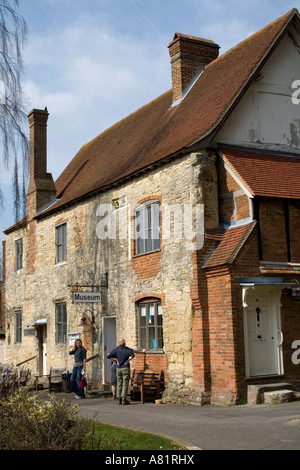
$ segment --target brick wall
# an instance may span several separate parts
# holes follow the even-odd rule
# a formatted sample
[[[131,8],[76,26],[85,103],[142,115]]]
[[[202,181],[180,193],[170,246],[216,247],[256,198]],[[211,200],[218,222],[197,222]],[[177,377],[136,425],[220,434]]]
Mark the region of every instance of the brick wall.
[[[146,369],[158,371],[163,371],[164,373],[165,385],[168,381],[167,366],[167,355],[162,353],[149,353],[138,350],[135,350],[135,357],[132,362],[132,369],[141,370],[146,370]]]
[[[263,277],[260,267],[258,252],[257,228],[255,228],[243,249],[236,259],[234,264],[231,268],[232,296],[234,308],[233,312],[235,320],[235,342],[236,386],[237,394],[243,402],[246,400],[246,389],[248,384],[255,383],[268,383],[271,379],[265,378],[245,379],[245,346],[244,341],[242,295],[241,288],[236,278],[239,276],[244,277]],[[283,346],[282,344],[283,355],[284,377],[272,377],[272,382],[281,381],[295,381],[300,380],[300,367],[292,363],[291,358],[293,351],[291,348],[293,341],[300,339],[300,302],[289,296],[287,289],[283,288],[280,300],[280,306],[281,327],[283,334]],[[290,282],[296,279],[300,282],[300,274],[290,272],[286,271],[284,274],[267,273],[267,276],[282,277],[285,282]],[[298,226],[300,223],[300,219],[298,219]],[[269,242],[272,243],[272,238]]]
[[[46,203],[47,204],[56,193],[54,182],[50,173],[47,173],[47,126],[48,114],[47,110],[33,110],[29,113],[28,117],[30,128],[30,173],[27,202],[27,206],[28,220],[30,220],[36,215],[36,211],[43,207]]]
[[[234,308],[232,296],[232,292],[231,275],[227,268],[214,269],[207,273],[207,289],[209,309],[208,321],[209,323],[209,341],[211,384],[212,404],[220,402],[231,404],[235,404],[237,399],[236,374],[235,353],[236,343]]]
[[[298,235],[299,231],[299,226],[300,206],[299,201],[284,201],[283,199],[271,198],[261,198],[259,205],[261,232],[262,252],[263,260],[277,262],[286,262],[290,261],[296,263],[300,263],[300,244]],[[288,259],[288,254],[289,248],[291,253],[291,260]],[[287,226],[289,233],[289,239],[288,241]]]
[[[263,259],[268,261],[287,262],[288,260],[287,255],[286,232],[284,209],[284,203],[282,199],[273,199],[262,198],[260,202],[260,215],[262,239],[262,245]]]
[[[250,202],[248,197],[237,183],[220,162],[217,163],[218,177],[219,205],[219,213],[221,221],[227,223],[240,221],[248,218],[251,216],[250,211]]]
[[[205,274],[201,268],[201,262],[203,254],[195,251],[193,254],[193,262],[194,282],[191,288],[191,297],[193,304],[194,311],[193,328],[193,344],[192,348],[193,354],[193,373],[194,383],[199,389],[200,399],[205,392],[211,393],[211,387],[209,337],[209,320],[208,316],[209,312],[208,308],[207,283]],[[215,244],[213,241],[206,241],[203,252],[209,252]]]
[[[184,90],[202,66],[207,64],[218,57],[219,51],[219,46],[212,42],[207,40],[188,37],[176,34],[174,39],[169,46],[169,52],[171,57],[172,71],[173,97],[173,101],[180,99]]]
[[[287,290],[283,289],[280,301],[281,305],[281,326],[284,338],[282,347],[283,353],[284,376],[246,379],[246,367],[244,329],[244,314],[242,302],[242,290],[237,280],[238,277],[264,277],[259,257],[257,227],[255,227],[233,264],[217,268],[205,270],[205,275],[201,275],[198,269],[200,307],[199,314],[195,311],[193,342],[194,372],[195,383],[203,384],[203,390],[209,391],[211,395],[211,403],[231,404],[245,402],[247,395],[247,385],[254,383],[265,383],[285,380],[291,382],[300,380],[300,366],[293,364],[291,358],[293,351],[291,347],[293,341],[300,340],[300,302],[289,296]],[[264,206],[264,224],[268,213],[272,219],[268,221],[272,226],[268,228],[269,261],[278,261],[280,254],[286,253],[285,232],[282,240],[282,228],[280,224],[283,212],[279,210],[281,206],[279,202],[267,199]],[[296,279],[300,282],[300,272],[288,270],[288,266],[280,272],[268,272],[266,276],[281,276],[285,282],[290,282]],[[289,220],[298,234],[300,219],[293,217]],[[290,213],[297,214],[297,208],[293,207]],[[209,252],[209,244],[204,247]],[[276,216],[280,217],[278,222]]]
[[[300,242],[299,231],[300,209],[300,201],[292,200],[294,201],[289,201],[289,219],[290,227],[291,249],[291,261],[295,263],[300,263]]]

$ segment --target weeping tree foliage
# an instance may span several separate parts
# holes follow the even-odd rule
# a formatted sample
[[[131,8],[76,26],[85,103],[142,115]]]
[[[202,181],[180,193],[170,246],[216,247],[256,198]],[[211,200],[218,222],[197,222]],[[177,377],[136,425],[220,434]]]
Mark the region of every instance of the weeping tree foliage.
[[[12,182],[14,202],[14,211],[15,221],[19,221],[20,217],[25,215],[26,205],[25,182],[28,176],[29,144],[27,133],[24,130],[27,122],[23,99],[22,86],[22,77],[24,70],[24,65],[22,59],[22,51],[28,32],[26,23],[24,19],[18,12],[19,4],[19,0],[0,0],[0,136],[2,159],[1,164],[7,168],[13,168],[13,173]],[[3,203],[3,199],[0,194],[0,203]]]

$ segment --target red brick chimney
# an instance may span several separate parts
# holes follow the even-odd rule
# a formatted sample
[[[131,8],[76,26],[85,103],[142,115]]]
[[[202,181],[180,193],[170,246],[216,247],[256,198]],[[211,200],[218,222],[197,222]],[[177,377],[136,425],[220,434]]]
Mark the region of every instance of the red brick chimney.
[[[218,57],[219,53],[219,46],[215,43],[213,41],[195,37],[184,35],[179,33],[175,33],[173,41],[169,45],[169,52],[171,57],[172,75],[173,103],[182,98],[182,94],[188,85],[200,69]]]
[[[47,110],[40,110],[34,109],[29,113],[28,117],[30,128],[30,175],[29,186],[27,196],[27,207],[28,219],[31,220],[41,208],[51,201],[52,198],[56,193],[54,182],[51,173],[47,173],[47,122],[49,114]]]

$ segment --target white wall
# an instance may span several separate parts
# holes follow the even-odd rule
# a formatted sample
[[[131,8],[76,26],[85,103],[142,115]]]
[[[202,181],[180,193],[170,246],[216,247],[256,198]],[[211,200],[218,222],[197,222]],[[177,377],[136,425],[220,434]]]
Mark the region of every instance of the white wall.
[[[293,81],[300,80],[300,34],[293,28],[286,34],[261,70],[262,77],[252,84],[214,139],[218,142],[244,146],[257,147],[275,150],[283,150],[294,152],[300,150],[300,106],[292,103],[292,94],[297,90],[292,88]]]

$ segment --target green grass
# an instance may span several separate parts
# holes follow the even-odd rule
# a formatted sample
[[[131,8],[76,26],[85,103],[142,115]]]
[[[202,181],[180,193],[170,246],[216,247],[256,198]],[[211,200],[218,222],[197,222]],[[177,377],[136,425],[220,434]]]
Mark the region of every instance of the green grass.
[[[185,448],[177,445],[172,441],[160,436],[147,433],[130,430],[109,425],[93,421],[90,421],[89,430],[83,450],[162,450],[184,450]]]

